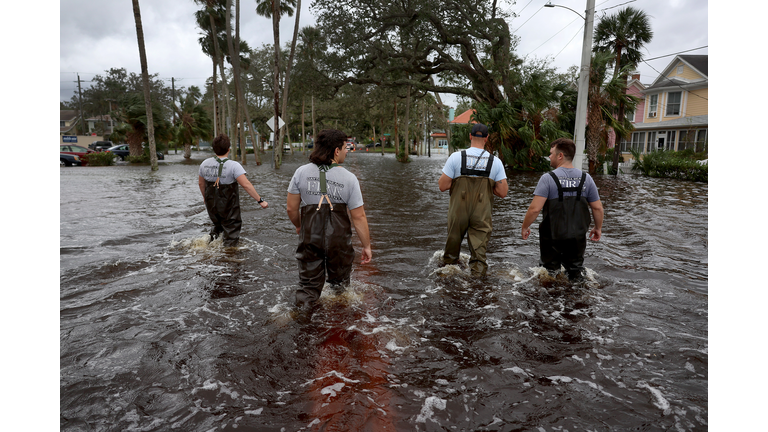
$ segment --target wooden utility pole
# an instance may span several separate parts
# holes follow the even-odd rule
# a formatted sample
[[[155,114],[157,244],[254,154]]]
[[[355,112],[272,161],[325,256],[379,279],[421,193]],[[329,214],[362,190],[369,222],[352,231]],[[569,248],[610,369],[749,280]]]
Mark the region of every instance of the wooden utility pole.
[[[81,133],[85,134],[85,124],[84,115],[82,107],[81,86],[81,81],[78,72],[77,76],[78,82],[78,91],[79,111],[81,127]]]

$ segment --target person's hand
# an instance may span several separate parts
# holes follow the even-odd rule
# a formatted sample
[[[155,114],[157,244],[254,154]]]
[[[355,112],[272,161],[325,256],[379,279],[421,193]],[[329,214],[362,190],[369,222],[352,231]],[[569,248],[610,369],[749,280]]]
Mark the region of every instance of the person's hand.
[[[595,241],[599,241],[601,238],[601,229],[595,228],[594,228],[590,231],[589,236],[590,240]]]
[[[370,246],[369,246],[362,248],[362,253],[361,264],[365,264],[371,261],[372,257],[372,251]]]
[[[262,208],[265,209],[268,207],[268,202],[266,201],[262,201],[264,202],[259,203]]]
[[[297,227],[296,228],[296,233],[299,234],[300,234],[301,230],[301,227],[299,226]]]
[[[531,232],[530,227],[523,227],[521,231],[522,239],[525,240],[528,238]]]

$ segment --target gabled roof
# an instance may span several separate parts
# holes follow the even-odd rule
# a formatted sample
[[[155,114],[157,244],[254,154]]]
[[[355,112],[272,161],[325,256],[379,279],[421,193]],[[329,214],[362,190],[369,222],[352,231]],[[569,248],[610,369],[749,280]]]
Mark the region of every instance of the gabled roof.
[[[685,86],[693,84],[706,84],[708,81],[708,55],[677,55],[665,68],[651,85],[645,90],[650,90],[667,87],[676,86]],[[703,77],[701,80],[692,81],[683,79],[673,78],[667,78],[680,60],[690,67],[696,72]]]
[[[449,123],[452,124],[470,124],[470,119],[473,113],[475,113],[475,110],[471,109],[466,111],[458,116],[457,116]],[[473,121],[472,121],[471,123],[477,123]]]
[[[73,110],[60,110],[60,121],[70,121],[77,117],[77,111]]]

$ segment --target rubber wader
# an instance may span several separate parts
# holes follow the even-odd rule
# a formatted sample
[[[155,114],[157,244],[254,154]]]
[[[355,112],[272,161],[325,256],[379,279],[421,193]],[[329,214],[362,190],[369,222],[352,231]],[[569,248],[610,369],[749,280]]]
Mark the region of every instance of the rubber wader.
[[[219,184],[219,178],[214,182],[206,181],[204,200],[210,218],[214,225],[210,232],[211,241],[223,233],[223,245],[227,247],[233,247],[237,245],[242,224],[239,201],[239,196],[238,183],[224,184]],[[222,160],[217,157],[214,157],[219,163],[219,177],[221,174],[223,166],[227,159]]]
[[[577,279],[582,276],[583,268],[584,254],[586,247],[586,234],[589,228],[590,220],[589,204],[586,198],[581,195],[587,174],[583,172],[579,185],[575,187],[563,187],[555,174],[550,172],[558,188],[558,198],[548,199],[543,208],[543,219],[539,227],[540,231],[540,264],[552,272],[559,271],[562,265],[565,269],[569,279]],[[576,196],[563,196],[564,192],[576,192]]]
[[[319,205],[306,205],[301,208],[301,227],[298,247],[296,253],[299,269],[300,287],[296,292],[296,305],[301,308],[308,308],[319,299],[326,280],[337,290],[349,284],[353,260],[355,254],[351,239],[351,223],[347,211],[347,205],[343,203],[331,204],[330,199],[327,195],[325,172],[337,165],[320,166],[320,188],[322,195]]]
[[[466,234],[470,253],[469,267],[473,277],[484,277],[487,271],[486,252],[487,244],[491,236],[492,228],[491,218],[494,181],[489,177],[493,162],[493,155],[489,155],[489,159],[485,170],[480,171],[466,167],[466,152],[462,151],[461,175],[453,180],[450,191],[450,199],[448,215],[448,236],[443,257],[444,264],[457,264],[459,260],[460,248],[463,239]]]

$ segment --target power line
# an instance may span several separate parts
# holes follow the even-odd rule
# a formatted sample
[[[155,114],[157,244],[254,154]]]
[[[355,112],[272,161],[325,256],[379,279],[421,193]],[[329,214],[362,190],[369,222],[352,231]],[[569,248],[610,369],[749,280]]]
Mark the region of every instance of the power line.
[[[701,49],[706,48],[709,46],[707,45],[704,46],[674,53],[656,57],[648,59],[644,59],[643,62],[651,61],[654,60],[666,57],[677,55],[684,53]]]

